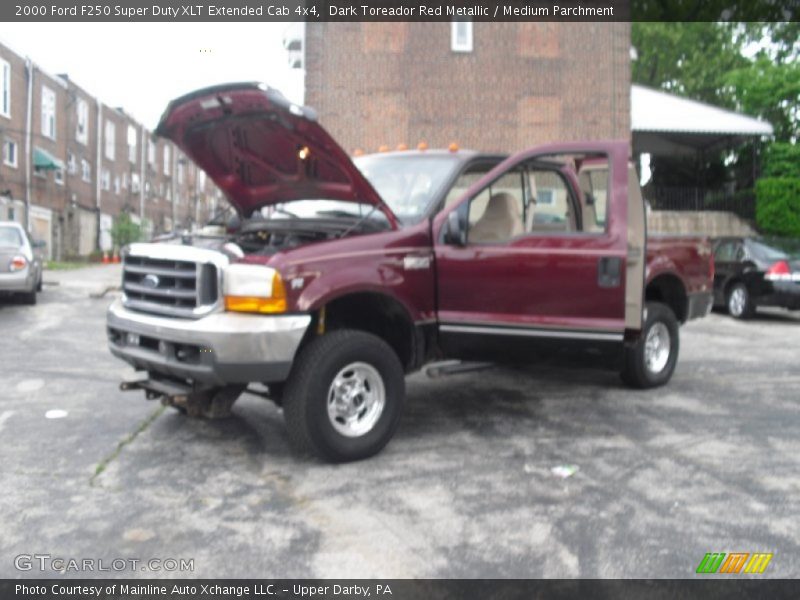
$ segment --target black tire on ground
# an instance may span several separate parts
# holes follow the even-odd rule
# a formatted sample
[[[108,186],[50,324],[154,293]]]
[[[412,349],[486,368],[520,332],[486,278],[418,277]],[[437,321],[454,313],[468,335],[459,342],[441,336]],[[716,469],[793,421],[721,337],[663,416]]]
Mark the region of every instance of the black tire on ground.
[[[346,462],[366,458],[379,452],[390,440],[399,424],[405,396],[404,370],[396,354],[386,342],[371,334],[355,330],[336,330],[315,339],[303,349],[297,358],[283,392],[283,406],[288,438],[293,450],[303,454],[309,453],[330,462]],[[345,386],[358,386],[367,392],[353,395],[350,407],[357,417],[355,428],[373,422],[364,432],[345,435],[341,430],[350,427],[344,417],[329,416],[329,402],[333,411],[340,405],[330,399],[337,396],[333,384],[336,379]],[[376,406],[376,397],[384,397],[381,411],[361,407]]]
[[[43,276],[44,275],[40,274],[37,284],[36,289],[37,292],[41,292],[43,287]]]
[[[668,382],[674,372],[679,352],[679,324],[673,312],[667,305],[655,302],[647,302],[645,310],[645,317],[642,332],[637,342],[625,346],[623,368],[621,374],[622,379],[628,386],[641,389],[661,386]]]
[[[29,305],[33,305],[37,304],[37,293],[35,289],[33,291],[24,293],[20,295],[23,304]]]
[[[726,297],[726,311],[733,317],[739,319],[747,319],[752,317],[755,312],[755,306],[751,296],[745,284],[740,282],[731,286]]]

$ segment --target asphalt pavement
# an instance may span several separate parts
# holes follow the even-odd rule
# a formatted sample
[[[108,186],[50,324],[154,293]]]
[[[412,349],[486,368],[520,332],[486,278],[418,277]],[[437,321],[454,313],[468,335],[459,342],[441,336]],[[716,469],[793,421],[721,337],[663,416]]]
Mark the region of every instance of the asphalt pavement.
[[[103,316],[120,273],[117,265],[45,274],[46,284],[36,307],[0,300],[0,458],[0,577],[163,576],[325,578],[691,577],[706,552],[769,552],[775,554],[763,577],[792,577],[800,573],[800,370],[800,316],[777,311],[740,323],[717,313],[682,328],[680,361],[671,384],[658,390],[630,391],[611,373],[591,370],[567,371],[543,365],[522,369],[494,369],[433,379],[417,374],[409,379],[406,411],[396,437],[380,455],[361,463],[333,466],[294,457],[287,446],[280,410],[267,400],[243,396],[227,421],[191,420],[145,399],[141,392],[119,392],[118,382],[131,371],[107,352]],[[23,558],[32,555],[81,560],[128,561],[121,571],[60,572]],[[130,560],[193,560],[193,571],[154,570]]]

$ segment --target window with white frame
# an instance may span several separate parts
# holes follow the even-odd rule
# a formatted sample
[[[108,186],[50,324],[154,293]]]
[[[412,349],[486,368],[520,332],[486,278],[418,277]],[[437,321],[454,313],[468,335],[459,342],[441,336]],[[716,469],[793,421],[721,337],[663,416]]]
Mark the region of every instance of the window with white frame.
[[[136,193],[140,191],[140,179],[138,174],[134,172],[131,176],[131,192]]]
[[[109,169],[103,168],[101,172],[101,188],[106,191],[110,191],[110,183],[111,181]]]
[[[114,192],[117,196],[118,195],[120,194],[121,184],[120,179],[118,175],[117,174],[114,178]]]
[[[470,21],[455,21],[451,23],[451,50],[455,52],[473,52],[473,23]]]
[[[114,160],[115,156],[115,147],[116,127],[115,123],[109,120],[105,120],[105,127],[104,135],[105,141],[105,157],[109,160]]]
[[[16,141],[7,139],[3,143],[3,163],[10,167],[16,168],[18,165],[18,149]]]
[[[0,115],[10,118],[10,98],[11,92],[10,88],[11,84],[11,69],[10,64],[6,61],[0,59]]]
[[[177,167],[176,174],[177,180],[179,185],[182,185],[184,182],[184,166],[180,159],[177,162]]]
[[[56,139],[56,96],[55,91],[45,86],[42,86],[41,101],[41,130],[43,135],[51,139]]]
[[[82,177],[83,181],[87,182],[91,182],[91,165],[86,159],[82,159],[81,162]]]
[[[89,107],[87,101],[81,98],[78,98],[76,106],[77,119],[76,126],[76,140],[80,143],[85,145],[88,141]]]
[[[155,170],[156,166],[156,145],[152,140],[148,140],[147,145],[148,143],[147,150],[148,162]]]
[[[170,165],[171,161],[170,152],[170,147],[165,144],[163,151],[163,172],[166,176],[170,174]]]
[[[128,125],[127,132],[128,154],[129,162],[136,163],[137,147],[137,132],[135,127],[131,125]]]
[[[64,171],[61,169],[56,169],[54,172],[54,178],[55,182],[59,185],[63,185],[64,183]]]

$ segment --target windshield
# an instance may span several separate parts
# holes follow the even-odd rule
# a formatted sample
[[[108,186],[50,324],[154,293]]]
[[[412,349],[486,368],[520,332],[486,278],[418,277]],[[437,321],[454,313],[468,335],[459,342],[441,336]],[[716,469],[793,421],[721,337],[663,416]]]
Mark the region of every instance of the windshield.
[[[382,155],[361,156],[353,161],[400,221],[406,224],[416,222],[422,217],[437,195],[439,191],[460,163],[455,155],[418,155],[402,154]]]
[[[19,247],[23,244],[18,230],[14,227],[0,226],[0,246],[9,247]]]

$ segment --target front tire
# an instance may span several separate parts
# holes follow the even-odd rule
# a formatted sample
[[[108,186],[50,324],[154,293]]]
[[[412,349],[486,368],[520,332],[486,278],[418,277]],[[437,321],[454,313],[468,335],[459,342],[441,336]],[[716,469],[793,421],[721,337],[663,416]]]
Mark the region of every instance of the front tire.
[[[670,379],[676,366],[679,350],[679,331],[678,322],[672,310],[666,305],[655,302],[647,302],[643,329],[638,340],[625,348],[623,369],[621,375],[624,382],[631,387],[642,389],[656,387],[666,384]]]
[[[753,316],[755,309],[751,296],[745,284],[741,283],[736,283],[731,288],[728,293],[726,301],[726,308],[731,316],[738,319],[747,319]]]
[[[299,453],[310,453],[326,461],[343,462],[364,459],[377,453],[389,442],[399,424],[405,395],[404,371],[396,354],[386,342],[374,335],[357,330],[337,330],[315,339],[302,350],[286,383],[283,395],[284,414],[290,445]]]

